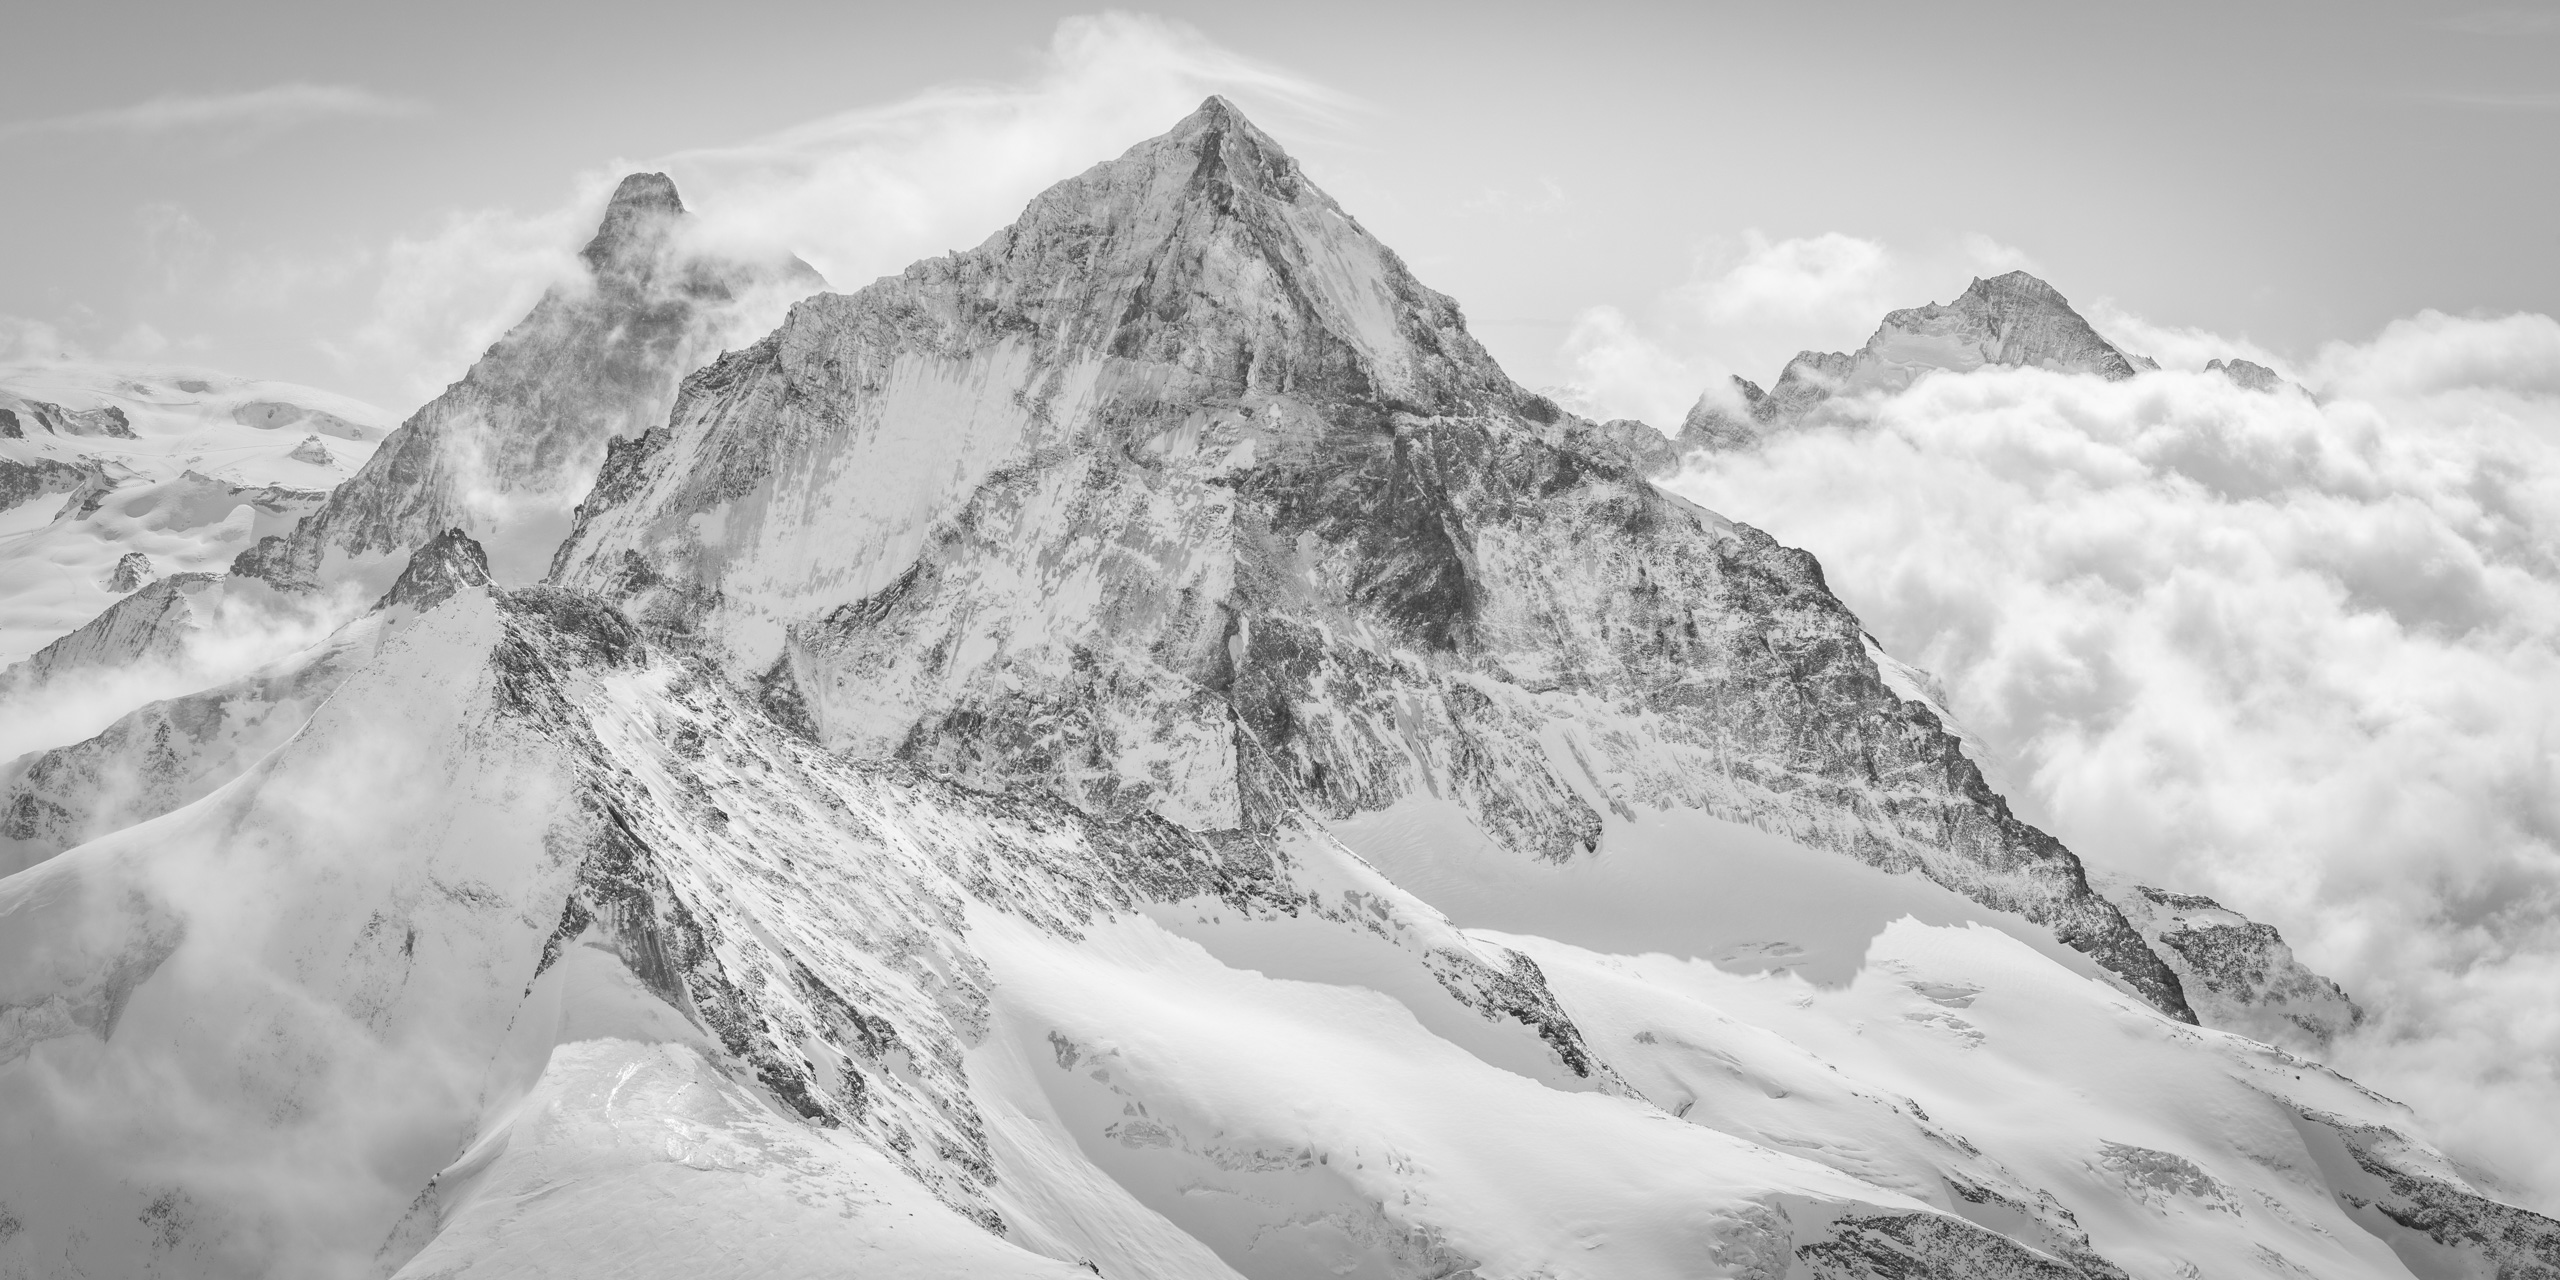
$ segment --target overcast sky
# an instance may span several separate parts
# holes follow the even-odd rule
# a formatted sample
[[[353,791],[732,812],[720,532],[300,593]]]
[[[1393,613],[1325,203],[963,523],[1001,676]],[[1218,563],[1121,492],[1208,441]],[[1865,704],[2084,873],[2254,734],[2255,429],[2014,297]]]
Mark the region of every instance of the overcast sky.
[[[2027,263],[2083,305],[2240,336],[2296,356],[2427,307],[2458,313],[2560,308],[2560,8],[2362,3],[1572,5],[1176,4],[1153,9],[1199,34],[1175,72],[1137,58],[1108,81],[1227,92],[1283,140],[1347,207],[1466,309],[1475,328],[1525,383],[1569,382],[1594,342],[1593,316],[1640,331],[1674,383],[1727,365],[1766,382],[1793,343],[1854,346],[1874,324],[1848,307],[1738,334],[1697,323],[1695,285],[1776,244],[1892,256],[1893,306],[1946,299],[1979,267]],[[176,359],[345,390],[403,414],[459,370],[491,321],[442,343],[433,331],[514,299],[421,299],[419,248],[475,216],[525,250],[580,234],[561,216],[619,168],[734,150],[849,111],[908,103],[941,86],[1064,92],[1055,32],[1074,8],[1041,4],[635,3],[613,16],[467,0],[443,5],[38,5],[14,12],[11,74],[0,82],[0,172],[7,173],[0,302],[21,343]],[[992,190],[846,246],[798,245],[845,284],[984,237],[1039,186],[1173,123],[1149,94],[1133,93],[1074,132],[1037,139],[1054,153],[971,164]],[[699,206],[728,197],[700,164],[686,194]]]

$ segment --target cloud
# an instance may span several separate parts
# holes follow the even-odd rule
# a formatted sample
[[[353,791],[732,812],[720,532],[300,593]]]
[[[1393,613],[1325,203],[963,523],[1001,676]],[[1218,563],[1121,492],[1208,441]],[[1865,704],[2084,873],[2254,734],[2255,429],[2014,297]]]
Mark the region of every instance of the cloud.
[[[749,256],[797,254],[843,290],[984,238],[1009,222],[1038,191],[1169,128],[1213,92],[1232,96],[1259,120],[1328,128],[1356,108],[1347,98],[1312,81],[1227,51],[1188,26],[1144,16],[1108,14],[1064,19],[1029,74],[1014,84],[943,86],[888,104],[849,110],[736,144],[619,161],[580,173],[565,204],[544,211],[485,210],[449,213],[433,231],[396,241],[379,254],[379,283],[369,317],[328,350],[375,398],[424,398],[451,380],[551,284],[575,277],[574,251],[592,230],[617,179],[634,170],[664,170],[674,177],[693,218],[691,247]]]
[[[15,363],[41,363],[87,358],[86,346],[63,332],[60,326],[46,321],[0,313],[0,361]]]
[[[2198,327],[2161,325],[2127,312],[2111,298],[2102,297],[2078,309],[2097,331],[2124,351],[2150,357],[2167,369],[2200,371],[2213,359],[2243,358],[2272,369],[2288,378],[2298,378],[2290,360],[2244,337],[2233,338]]]
[[[1672,430],[1702,393],[1724,389],[1729,373],[1766,385],[1803,349],[1853,349],[1864,342],[1887,311],[1957,295],[1973,278],[2032,266],[2024,253],[1983,236],[1965,236],[1917,254],[1896,250],[1880,242],[1837,232],[1775,240],[1759,230],[1747,230],[1736,240],[1703,250],[1687,280],[1664,294],[1638,319],[1615,307],[1595,307],[1578,316],[1566,339],[1566,357],[1576,385],[1564,391],[1568,401],[1592,406],[1604,417],[1629,416]]]
[[[320,85],[295,82],[227,94],[165,94],[126,106],[0,125],[0,143],[28,137],[108,134],[141,137],[193,132],[273,130],[333,118],[389,118],[421,115],[425,105],[346,85]]]
[[[2168,370],[2117,384],[2026,369],[1926,377],[1859,423],[1780,435],[1756,452],[1721,456],[1672,482],[1684,494],[1817,554],[1831,583],[1890,650],[1936,673],[2027,813],[2098,865],[2222,900],[2283,930],[2310,963],[2340,979],[2375,1016],[2335,1061],[2370,1085],[2413,1103],[2457,1153],[2514,1174],[2546,1210],[2560,1199],[2560,897],[2560,323],[2542,314],[2466,319],[2429,312],[2321,351],[2296,371],[2321,395],[2251,393],[2218,376]],[[2247,349],[2203,334],[2195,348]]]

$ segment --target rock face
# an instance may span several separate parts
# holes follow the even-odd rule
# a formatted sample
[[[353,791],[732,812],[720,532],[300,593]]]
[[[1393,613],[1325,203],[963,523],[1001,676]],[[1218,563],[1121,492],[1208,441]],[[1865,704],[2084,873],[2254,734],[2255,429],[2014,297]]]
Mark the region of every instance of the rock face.
[[[1681,804],[1795,835],[2046,923],[2167,1011],[2187,1016],[2176,979],[2087,883],[2070,852],[2013,816],[1931,714],[1890,692],[1810,556],[1653,490],[1633,468],[1567,443],[1584,425],[1512,383],[1466,332],[1453,302],[1426,289],[1234,110],[1215,100],[1175,131],[1041,195],[1018,222],[974,251],[924,263],[854,294],[804,301],[777,334],[689,379],[668,427],[615,447],[554,572],[560,584],[613,597],[654,632],[704,646],[832,748],[865,759],[908,761],[991,790],[1038,787],[1102,816],[1158,815],[1195,830],[1263,830],[1296,802],[1338,819],[1431,796],[1452,800],[1488,841],[1519,856],[1571,860],[1596,847],[1610,814]]]
[[[0,458],[0,512],[47,495],[69,492],[77,487],[86,472],[76,464],[49,458],[37,458],[24,461]]]
[[[595,235],[581,252],[582,279],[554,289],[458,381],[389,436],[365,466],[332,493],[329,503],[279,544],[245,553],[237,570],[295,587],[352,577],[371,592],[381,590],[414,548],[447,529],[460,528],[487,546],[500,580],[522,583],[540,576],[611,441],[662,421],[680,378],[731,343],[751,338],[788,301],[824,286],[823,279],[801,262],[748,263],[692,252],[683,241],[684,206],[665,175],[641,172],[621,181]],[[263,428],[287,425],[261,416],[252,404],[243,419]]]
[[[2100,880],[2100,887],[2181,979],[2183,990],[2202,1023],[2305,1052],[2325,1055],[2336,1038],[2362,1023],[2363,1013],[2337,984],[2301,965],[2274,927],[2250,920],[2206,897],[2171,892],[2137,882]]]
[[[1853,353],[1803,351],[1791,361],[1767,392],[1736,377],[1742,407],[1737,413],[1722,396],[1703,397],[1681,426],[1676,452],[1744,446],[1768,431],[1796,425],[1835,397],[1896,393],[1928,371],[1962,372],[1986,366],[2033,367],[2119,380],[2158,366],[2147,358],[2128,355],[2100,336],[2050,285],[2023,270],[1988,279],[1977,278],[1954,302],[1890,312],[1864,347]]]

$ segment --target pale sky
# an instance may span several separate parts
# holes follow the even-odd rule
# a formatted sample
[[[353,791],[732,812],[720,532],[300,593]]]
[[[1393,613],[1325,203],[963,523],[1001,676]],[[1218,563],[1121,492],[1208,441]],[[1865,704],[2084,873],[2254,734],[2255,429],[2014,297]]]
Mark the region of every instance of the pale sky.
[[[1051,41],[1073,6],[762,3],[545,8],[464,0],[449,4],[39,5],[13,11],[11,73],[0,81],[0,171],[8,174],[0,304],[19,341],[176,360],[344,390],[403,414],[460,369],[504,305],[483,280],[509,268],[461,227],[528,253],[582,237],[570,214],[621,167],[669,166],[697,206],[755,198],[717,185],[720,159],[814,121],[958,85],[1016,92],[1017,113],[1143,81],[1161,90],[1089,112],[1080,131],[908,136],[987,188],[964,199],[911,193],[894,235],[849,217],[823,245],[810,213],[775,232],[849,287],[925,252],[977,243],[1040,186],[1167,127],[1203,88],[1230,94],[1430,284],[1459,298],[1479,335],[1531,386],[1571,380],[1576,324],[1609,307],[1686,381],[1725,365],[1766,381],[1793,345],[1855,346],[1875,323],[1869,308],[1947,299],[1980,267],[2025,262],[2080,304],[2239,337],[2295,359],[2428,307],[2459,314],[2560,310],[2560,5],[2466,8],[2405,3],[1463,5],[1178,4],[1149,9],[1189,30],[1178,72],[1143,66],[1153,53],[1088,49],[1081,90]],[[1873,294],[1781,323],[1699,323],[1699,282],[1752,259],[1824,248],[1898,264]]]

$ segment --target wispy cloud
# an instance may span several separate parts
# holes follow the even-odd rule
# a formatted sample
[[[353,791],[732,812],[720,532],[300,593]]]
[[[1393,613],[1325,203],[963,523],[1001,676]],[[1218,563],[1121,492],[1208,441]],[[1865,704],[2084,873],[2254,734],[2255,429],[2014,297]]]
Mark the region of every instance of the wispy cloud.
[[[2425,100],[2445,105],[2483,110],[2522,111],[2560,111],[2560,91],[2504,93],[2461,91],[2440,91],[2418,95]]]
[[[0,142],[38,136],[95,135],[155,136],[186,132],[280,128],[333,118],[361,117],[392,118],[423,114],[426,105],[353,86],[286,83],[247,91],[218,94],[164,94],[134,104],[41,119],[0,124]]]

